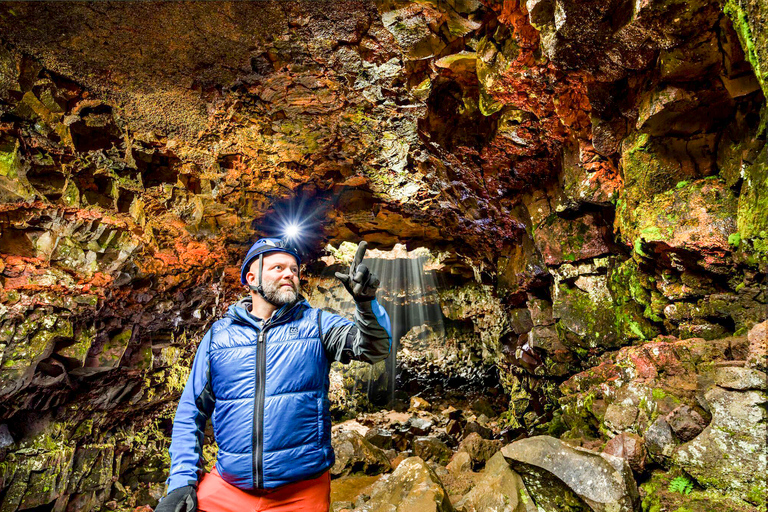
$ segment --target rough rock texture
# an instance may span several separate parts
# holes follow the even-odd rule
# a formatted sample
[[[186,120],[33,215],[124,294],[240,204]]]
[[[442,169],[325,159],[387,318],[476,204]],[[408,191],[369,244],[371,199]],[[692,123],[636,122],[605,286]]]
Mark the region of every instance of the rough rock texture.
[[[550,512],[567,509],[582,511],[609,512],[630,512],[635,510],[639,500],[635,481],[627,463],[621,458],[572,447],[554,438],[547,436],[537,436],[504,446],[501,453],[511,467],[521,475],[528,491],[540,509]]]
[[[497,452],[488,462],[480,477],[475,483],[474,488],[455,506],[459,509],[468,512],[479,512],[491,510],[499,512],[536,512],[536,507],[527,492],[520,476],[512,470],[501,453]]]
[[[410,394],[427,383],[438,394],[470,382],[507,402],[499,421],[508,437],[546,431],[593,448],[624,432],[642,435],[653,460],[674,466],[673,448],[685,441],[663,417],[684,404],[710,424],[706,395],[720,361],[744,361],[753,370],[765,371],[765,329],[768,250],[767,51],[765,0],[602,2],[536,0],[362,1],[343,2],[100,3],[0,3],[0,460],[0,510],[40,507],[77,510],[153,505],[162,492],[170,421],[193,352],[205,329],[242,293],[237,266],[249,244],[296,214],[305,221],[306,284],[314,303],[340,312],[350,303],[331,275],[345,262],[341,242],[365,239],[380,249],[426,247],[431,253],[421,266],[385,267],[409,283],[391,279],[381,294],[405,340],[402,367],[334,370],[334,407],[338,418],[392,398],[395,374]],[[720,374],[718,387],[728,393],[757,393]],[[717,487],[743,496],[742,483]],[[84,477],[82,464],[100,467],[97,475]],[[111,460],[92,460],[95,445]],[[751,352],[739,341],[750,331]],[[436,317],[418,317],[430,304]],[[206,460],[215,458],[215,447],[206,447]]]
[[[370,443],[356,431],[338,430],[332,434],[332,443],[336,457],[335,463],[331,470],[331,475],[335,477],[355,473],[363,473],[371,475],[389,471],[391,467],[389,460],[381,449]]]
[[[411,457],[402,461],[394,472],[378,482],[371,491],[370,500],[360,508],[361,512],[403,512],[417,510],[427,512],[449,512],[453,510],[446,492],[435,473],[418,457]]]

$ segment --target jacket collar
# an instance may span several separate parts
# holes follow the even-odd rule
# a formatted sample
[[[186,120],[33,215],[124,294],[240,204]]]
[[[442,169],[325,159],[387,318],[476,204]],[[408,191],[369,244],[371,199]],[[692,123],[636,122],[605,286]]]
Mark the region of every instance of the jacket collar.
[[[258,319],[250,313],[252,305],[252,299],[250,295],[246,295],[228,308],[227,316],[240,323],[250,325],[257,329],[261,330]],[[304,297],[300,295],[297,301],[293,303],[285,305],[275,311],[270,320],[272,325],[284,322],[293,318],[298,311],[305,308],[311,307]]]

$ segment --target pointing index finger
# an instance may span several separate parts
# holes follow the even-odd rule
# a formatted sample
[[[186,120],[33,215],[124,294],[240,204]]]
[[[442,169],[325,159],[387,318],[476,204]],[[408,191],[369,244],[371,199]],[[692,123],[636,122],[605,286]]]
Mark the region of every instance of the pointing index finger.
[[[354,258],[353,264],[355,269],[356,269],[358,265],[362,262],[367,248],[367,242],[362,240],[358,246],[357,251]]]

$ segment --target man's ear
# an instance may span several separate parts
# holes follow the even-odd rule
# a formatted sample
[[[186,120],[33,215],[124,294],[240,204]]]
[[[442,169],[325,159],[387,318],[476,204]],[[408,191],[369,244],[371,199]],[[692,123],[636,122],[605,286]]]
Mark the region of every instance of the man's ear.
[[[245,277],[246,277],[246,283],[255,286],[257,286],[256,279],[257,279],[256,275],[252,272],[248,272]]]

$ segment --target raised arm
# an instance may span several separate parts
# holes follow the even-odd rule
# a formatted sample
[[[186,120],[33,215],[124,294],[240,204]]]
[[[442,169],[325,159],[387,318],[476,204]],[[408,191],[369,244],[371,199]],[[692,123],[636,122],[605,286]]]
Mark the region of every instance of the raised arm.
[[[318,312],[322,339],[327,353],[330,359],[344,363],[357,360],[373,363],[383,360],[388,356],[391,348],[391,327],[389,318],[386,312],[376,300],[356,303],[355,319],[354,323],[338,315],[322,311]]]

